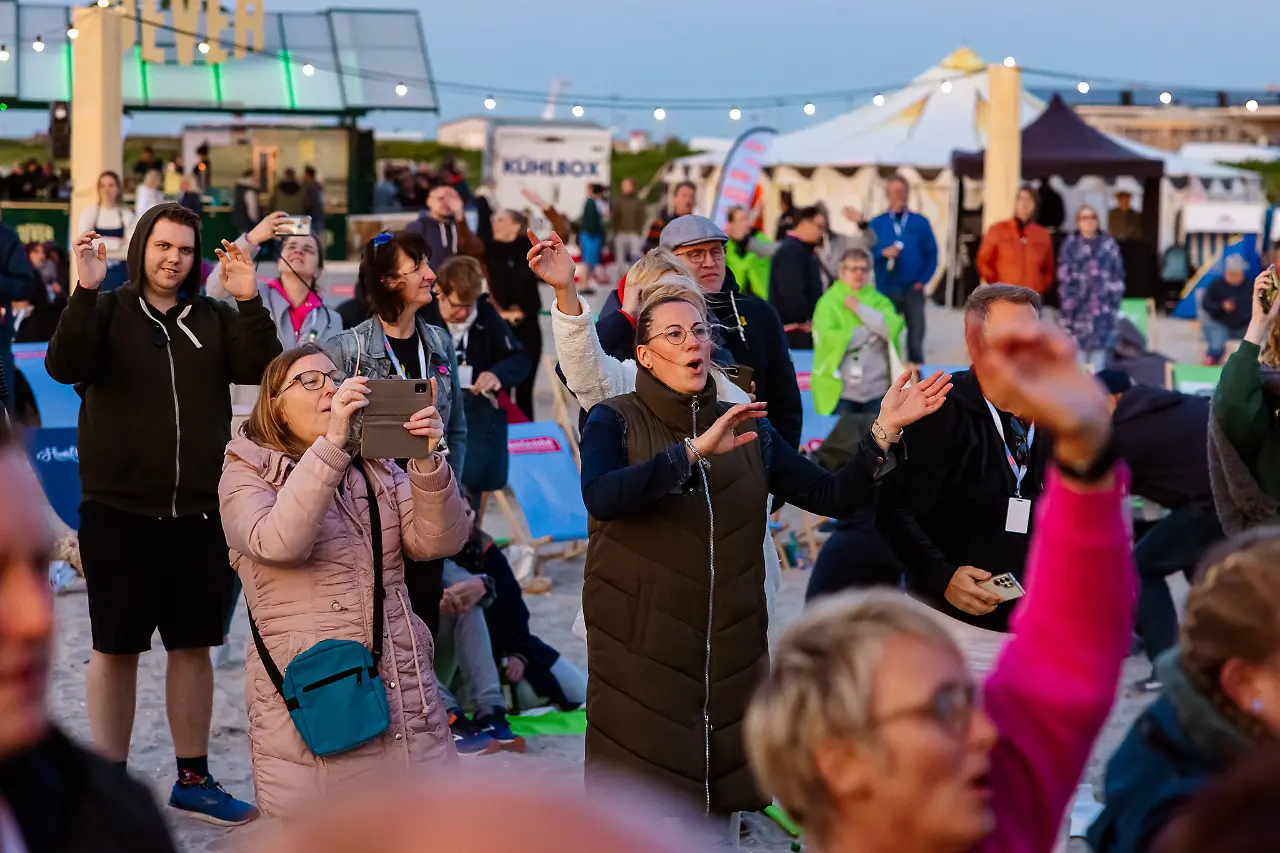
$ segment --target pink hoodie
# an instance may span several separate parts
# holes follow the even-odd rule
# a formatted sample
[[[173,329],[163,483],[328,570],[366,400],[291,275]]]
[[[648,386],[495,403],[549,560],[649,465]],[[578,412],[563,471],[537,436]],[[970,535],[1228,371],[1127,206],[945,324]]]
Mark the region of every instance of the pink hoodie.
[[[1014,616],[1013,632],[984,688],[984,706],[1001,734],[991,756],[991,782],[996,824],[994,833],[977,846],[975,853],[1046,853],[1054,849],[1064,814],[1087,763],[1092,746],[1109,713],[1130,642],[1137,595],[1137,579],[1122,504],[1128,489],[1128,471],[1121,465],[1114,488],[1106,492],[1080,493],[1067,489],[1052,470],[1037,508],[1038,522],[1028,558],[1029,575],[1026,602]]]

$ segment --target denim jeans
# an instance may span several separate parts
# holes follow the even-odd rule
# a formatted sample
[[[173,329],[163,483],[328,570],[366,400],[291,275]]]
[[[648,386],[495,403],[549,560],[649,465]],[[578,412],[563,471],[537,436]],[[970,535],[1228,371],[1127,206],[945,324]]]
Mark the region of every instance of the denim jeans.
[[[1169,575],[1179,571],[1191,580],[1200,558],[1209,547],[1224,537],[1213,503],[1196,503],[1175,510],[1151,528],[1135,545],[1134,556],[1140,580],[1140,593],[1137,611],[1136,628],[1146,654],[1152,661],[1177,642],[1178,618],[1166,580]]]
[[[481,715],[497,710],[506,710],[506,704],[493,654],[483,609],[477,606],[459,614],[441,613],[439,631],[436,637],[436,643],[434,668],[441,697],[447,708],[456,709],[464,707]],[[450,688],[456,675],[462,676],[457,697]]]
[[[1207,355],[1218,360],[1223,356],[1228,340],[1235,340],[1242,339],[1247,329],[1247,324],[1236,328],[1232,328],[1211,318],[1206,315],[1202,314],[1200,318],[1201,329],[1207,348]]]
[[[889,296],[895,308],[905,318],[907,338],[907,360],[918,365],[924,362],[924,343],[926,316],[925,295],[923,288],[918,289],[913,286],[908,289]]]

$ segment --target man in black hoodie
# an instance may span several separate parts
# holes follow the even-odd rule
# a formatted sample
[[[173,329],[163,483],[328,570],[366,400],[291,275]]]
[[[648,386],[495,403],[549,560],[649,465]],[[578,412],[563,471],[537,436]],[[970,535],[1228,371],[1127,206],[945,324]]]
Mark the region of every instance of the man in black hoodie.
[[[0,671],[0,805],[0,848],[38,853],[172,853],[173,845],[150,791],[109,762],[76,745],[52,725],[49,717],[48,676],[55,654],[53,597],[46,576],[55,543],[37,483],[1,411],[0,416],[0,541],[0,658],[5,662]]]
[[[818,207],[805,207],[796,212],[796,221],[791,233],[780,242],[771,260],[769,282],[769,299],[784,324],[789,345],[794,349],[813,349],[812,322],[815,307],[824,290],[821,265],[815,251],[826,233],[826,217]]]
[[[1141,582],[1136,629],[1151,662],[1177,642],[1178,618],[1166,578],[1179,571],[1190,581],[1205,550],[1224,538],[1214,504],[1206,452],[1211,398],[1135,384],[1126,373],[1107,369],[1096,376],[1110,396],[1113,415],[1113,441],[1119,456],[1129,464],[1132,494],[1167,509],[1170,513],[1145,532],[1135,545],[1134,555]],[[1154,674],[1136,685],[1143,693],[1160,689]]]
[[[46,367],[52,379],[76,386],[81,399],[78,440],[82,493],[80,543],[88,594],[94,648],[87,673],[88,712],[95,744],[100,754],[123,765],[127,759],[135,709],[137,664],[158,627],[167,652],[167,710],[179,768],[169,805],[202,820],[231,826],[253,819],[257,810],[227,794],[208,773],[207,756],[214,680],[209,649],[223,642],[224,623],[232,603],[232,574],[218,510],[223,450],[230,438],[230,384],[259,384],[265,366],[281,351],[274,322],[258,294],[252,263],[233,245],[218,253],[225,269],[223,285],[238,301],[235,308],[200,294],[200,219],[174,203],[150,208],[137,222],[128,252],[129,283],[116,291],[98,294],[105,273],[105,250],[92,231],[79,236],[75,247],[80,277],[47,350]]]
[[[717,343],[731,353],[737,365],[751,369],[757,400],[767,403],[769,420],[791,447],[799,447],[802,428],[803,410],[795,371],[780,320],[768,303],[752,295],[741,292],[727,270],[725,248],[728,236],[709,219],[692,214],[673,219],[661,232],[660,247],[673,251],[686,266],[703,291],[720,339]]]
[[[977,585],[1004,572],[1023,577],[1033,518],[1033,505],[1042,492],[1047,464],[1052,457],[1051,438],[1016,416],[1001,400],[988,398],[973,371],[956,372],[947,402],[938,412],[911,425],[903,439],[909,458],[895,476],[884,481],[877,510],[877,526],[905,567],[908,589],[942,613],[976,627],[1005,632],[1013,605]],[[1041,306],[1039,295],[1030,289],[1009,285],[987,285],[976,290],[965,306],[966,336],[984,334],[987,329],[1037,322]]]
[[[456,254],[468,255],[484,262],[485,246],[470,229],[465,219],[463,202],[458,192],[449,184],[440,179],[431,184],[427,195],[426,208],[417,219],[407,225],[404,230],[422,234],[430,249],[430,262],[433,268],[438,269]]]

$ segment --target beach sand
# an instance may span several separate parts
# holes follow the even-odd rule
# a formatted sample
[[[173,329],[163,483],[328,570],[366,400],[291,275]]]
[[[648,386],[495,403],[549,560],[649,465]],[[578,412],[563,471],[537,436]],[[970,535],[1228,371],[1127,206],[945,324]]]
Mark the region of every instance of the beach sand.
[[[211,770],[228,791],[245,799],[253,798],[242,673],[248,630],[241,601],[232,633],[232,651],[230,664],[217,670],[210,757]],[[139,674],[137,710],[130,761],[130,772],[150,785],[161,802],[166,801],[176,772],[164,707],[164,655],[157,636],[152,653],[143,656]],[[87,599],[82,592],[57,597],[58,651],[51,686],[51,709],[56,722],[83,743],[90,740],[85,705],[84,670],[91,646]],[[585,645],[570,633],[580,600],[583,557],[552,561],[545,565],[553,584],[551,594],[526,597],[535,633],[578,664],[585,666]],[[534,738],[525,755],[504,754],[467,760],[508,766],[525,772],[581,780],[583,759],[582,736]],[[166,810],[180,849],[189,853],[251,848],[255,826],[229,830],[206,825]],[[1118,684],[1116,705],[1093,751],[1085,780],[1100,788],[1103,765],[1149,698],[1129,696]],[[939,363],[955,363],[964,357],[959,314],[930,308],[929,356]],[[784,572],[779,621],[786,625],[800,616],[807,571]],[[1196,344],[1186,325],[1163,320],[1157,322],[1164,350],[1190,361]],[[743,847],[748,850],[787,851],[790,841],[770,821],[751,818],[752,837]],[[1145,659],[1133,658],[1126,665],[1122,685],[1131,684],[1149,672]],[[539,400],[540,412],[550,412],[550,399],[544,381]],[[1073,852],[1086,850],[1081,841],[1064,848]],[[1174,587],[1179,599],[1185,590]]]

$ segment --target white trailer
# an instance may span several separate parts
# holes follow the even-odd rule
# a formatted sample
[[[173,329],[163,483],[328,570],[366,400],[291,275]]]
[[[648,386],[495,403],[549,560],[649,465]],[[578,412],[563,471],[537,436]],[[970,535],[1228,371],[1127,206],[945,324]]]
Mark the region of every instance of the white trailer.
[[[490,124],[484,156],[484,182],[494,187],[494,207],[511,208],[525,212],[540,235],[549,231],[549,223],[523,193],[529,191],[549,203],[569,219],[575,221],[580,218],[590,184],[609,186],[612,139],[609,130],[587,122],[503,121]]]

